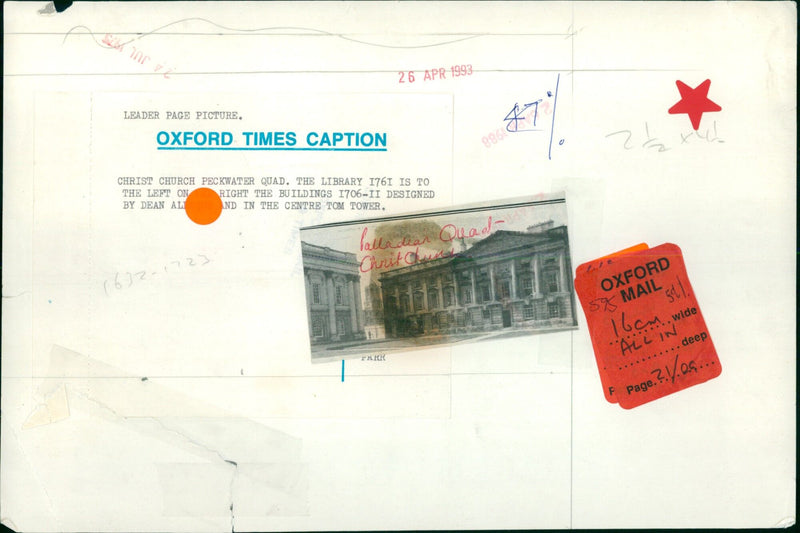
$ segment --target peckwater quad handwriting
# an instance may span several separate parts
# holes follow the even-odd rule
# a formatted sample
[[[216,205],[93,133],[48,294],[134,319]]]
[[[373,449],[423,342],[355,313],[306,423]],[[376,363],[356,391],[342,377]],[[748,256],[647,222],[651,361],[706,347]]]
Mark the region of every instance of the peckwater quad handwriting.
[[[571,265],[565,196],[541,197],[537,199],[516,199],[478,206],[455,206],[448,210],[304,228],[300,231],[312,363],[382,352],[401,352],[420,348],[487,341],[486,349],[491,351],[491,340],[577,328],[574,292],[570,281]]]

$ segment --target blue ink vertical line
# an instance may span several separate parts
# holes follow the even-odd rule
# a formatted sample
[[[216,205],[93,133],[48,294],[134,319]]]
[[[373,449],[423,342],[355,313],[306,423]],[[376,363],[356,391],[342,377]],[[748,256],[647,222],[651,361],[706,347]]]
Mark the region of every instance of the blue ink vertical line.
[[[551,127],[551,132],[548,153],[548,159],[551,160],[551,156],[552,144],[554,132],[554,123],[556,115],[557,100],[560,76],[560,72],[557,76],[557,81],[554,98],[553,109],[553,113]]]
[[[342,382],[344,382],[345,370],[345,360],[342,360],[341,379]]]

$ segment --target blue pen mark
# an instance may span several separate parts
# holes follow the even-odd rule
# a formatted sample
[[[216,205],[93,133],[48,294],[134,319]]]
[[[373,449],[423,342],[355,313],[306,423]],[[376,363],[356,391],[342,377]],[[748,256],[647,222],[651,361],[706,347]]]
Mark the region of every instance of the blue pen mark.
[[[523,131],[540,131],[542,130],[530,129],[520,129],[519,124],[520,120],[527,124],[532,119],[534,129],[536,126],[536,121],[538,113],[538,106],[542,99],[537,100],[537,101],[525,104],[521,109],[517,102],[512,109],[503,119],[507,121],[506,128],[507,132],[515,133]],[[533,107],[533,113],[527,118],[523,118],[521,115],[531,107]]]
[[[560,72],[557,76],[557,80],[554,97],[552,118],[550,139],[548,151],[548,159],[551,160],[552,143],[553,139],[554,131],[554,123],[556,115],[557,101],[559,83],[560,77]],[[559,145],[563,145],[564,140],[563,139],[559,141]],[[548,97],[550,94],[548,90]]]
[[[386,152],[388,148],[337,148],[299,147],[295,148],[287,147],[182,147],[174,147],[158,146],[157,150],[172,150],[219,151],[330,151],[353,152]]]
[[[345,364],[345,360],[342,360],[342,368],[341,381],[344,382]]]

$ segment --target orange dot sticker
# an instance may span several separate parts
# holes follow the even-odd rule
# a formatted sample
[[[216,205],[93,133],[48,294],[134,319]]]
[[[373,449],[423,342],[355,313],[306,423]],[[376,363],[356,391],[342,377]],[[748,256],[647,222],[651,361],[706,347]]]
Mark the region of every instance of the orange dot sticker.
[[[213,190],[209,188],[198,188],[191,192],[186,199],[185,204],[185,210],[189,218],[194,222],[201,225],[211,224],[219,218],[223,208],[223,203],[219,195]]]

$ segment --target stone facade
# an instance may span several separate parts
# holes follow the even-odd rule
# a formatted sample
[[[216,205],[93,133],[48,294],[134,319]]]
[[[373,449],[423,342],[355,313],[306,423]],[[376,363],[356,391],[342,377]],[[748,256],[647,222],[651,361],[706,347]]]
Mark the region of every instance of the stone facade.
[[[355,254],[335,250],[302,242],[302,249],[306,294],[310,339],[312,344],[339,341],[364,339],[364,316],[362,304],[358,261]]]
[[[548,329],[576,326],[567,226],[553,227],[550,223],[528,227],[527,232],[511,231],[498,231],[452,257],[442,258],[384,272],[380,277],[383,302],[386,337],[394,337],[499,330],[506,328]]]

